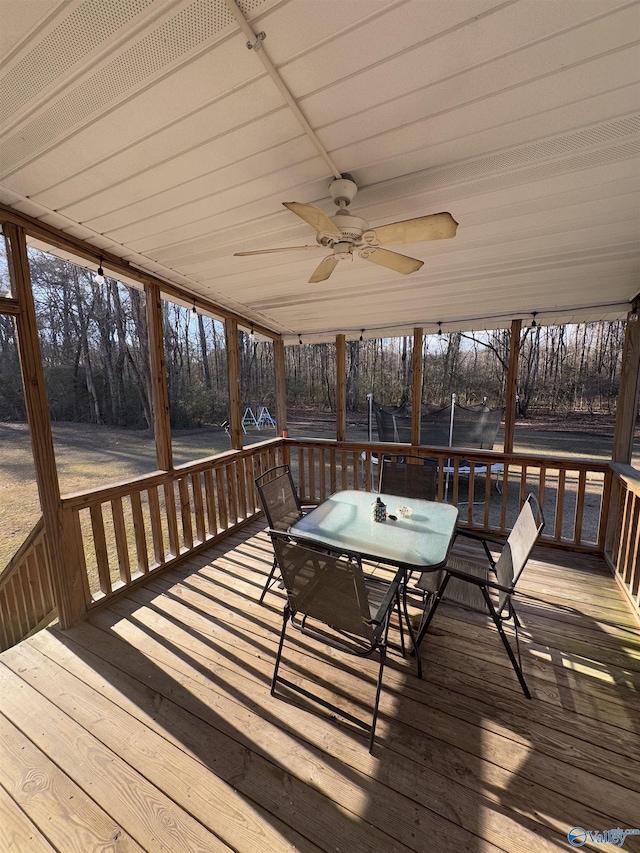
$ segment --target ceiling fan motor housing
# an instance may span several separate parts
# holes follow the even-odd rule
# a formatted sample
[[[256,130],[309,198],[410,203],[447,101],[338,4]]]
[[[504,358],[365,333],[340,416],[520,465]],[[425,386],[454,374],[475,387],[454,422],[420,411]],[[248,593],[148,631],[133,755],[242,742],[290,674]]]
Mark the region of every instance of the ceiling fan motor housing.
[[[363,232],[369,230],[369,223],[361,217],[355,216],[344,210],[340,210],[334,216],[330,217],[331,221],[341,230],[341,239],[356,242],[361,240]]]
[[[352,253],[351,255],[352,246],[352,242],[336,242],[333,247],[333,256],[339,260],[352,259]]]
[[[348,178],[344,178],[334,180],[329,187],[330,194],[335,204],[339,206],[342,202],[346,207],[352,202],[356,195],[358,188],[354,181]]]

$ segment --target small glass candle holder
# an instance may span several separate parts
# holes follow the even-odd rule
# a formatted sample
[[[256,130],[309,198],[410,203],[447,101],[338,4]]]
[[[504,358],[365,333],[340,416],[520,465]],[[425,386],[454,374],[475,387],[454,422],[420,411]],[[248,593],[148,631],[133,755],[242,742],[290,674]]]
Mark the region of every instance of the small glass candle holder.
[[[397,515],[403,518],[409,518],[412,514],[412,508],[404,505],[402,506],[397,506],[396,511]]]

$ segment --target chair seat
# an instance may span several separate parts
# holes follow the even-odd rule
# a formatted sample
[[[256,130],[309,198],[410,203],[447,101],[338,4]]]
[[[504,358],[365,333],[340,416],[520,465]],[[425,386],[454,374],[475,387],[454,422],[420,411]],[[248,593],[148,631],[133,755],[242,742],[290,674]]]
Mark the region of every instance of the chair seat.
[[[468,583],[452,576],[447,586],[444,597],[445,601],[458,604],[475,610],[486,611],[486,604],[479,587],[472,583]],[[485,580],[489,579],[489,571],[484,565],[453,555],[447,560],[447,567]],[[444,575],[444,569],[432,572],[423,572],[415,585],[426,593],[436,594]]]

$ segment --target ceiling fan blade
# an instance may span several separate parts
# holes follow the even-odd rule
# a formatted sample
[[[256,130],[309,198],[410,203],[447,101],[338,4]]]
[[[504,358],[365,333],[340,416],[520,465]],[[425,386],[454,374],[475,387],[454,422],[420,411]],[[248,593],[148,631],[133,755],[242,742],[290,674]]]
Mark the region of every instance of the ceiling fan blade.
[[[315,245],[310,245],[265,249],[234,253],[234,256],[249,256],[273,253],[293,251],[306,250],[312,249],[316,250],[324,248],[317,244]]]
[[[444,212],[397,222],[375,228],[376,237],[382,245],[409,243],[451,238],[455,236],[458,224],[448,212]]]
[[[322,232],[326,232],[331,234],[340,235],[341,231],[322,211],[313,205],[294,202],[284,202],[283,205],[305,221],[316,230]]]
[[[338,259],[330,254],[322,260],[310,278],[308,283],[317,283],[328,279],[334,270],[338,263]]]
[[[418,270],[422,267],[424,262],[413,258],[384,249],[376,249],[371,255],[362,255],[364,259],[402,274],[407,275],[412,273]]]

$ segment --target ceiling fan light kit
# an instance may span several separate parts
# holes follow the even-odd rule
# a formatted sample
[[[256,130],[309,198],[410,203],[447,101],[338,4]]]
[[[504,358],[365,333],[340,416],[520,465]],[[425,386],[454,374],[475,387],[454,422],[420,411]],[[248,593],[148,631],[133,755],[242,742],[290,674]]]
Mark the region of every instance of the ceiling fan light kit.
[[[316,230],[316,242],[321,248],[330,249],[332,253],[325,257],[311,275],[308,283],[316,283],[328,279],[340,261],[353,259],[354,251],[363,259],[404,275],[414,273],[423,266],[423,261],[381,248],[383,245],[408,243],[451,238],[455,236],[458,224],[448,211],[393,223],[373,229],[364,218],[350,213],[347,209],[357,194],[358,188],[350,174],[344,174],[329,185],[329,194],[338,208],[335,214],[329,217],[314,205],[297,202],[283,202],[284,206]],[[310,246],[300,246],[267,249],[235,253],[239,256],[255,255],[314,248]]]

